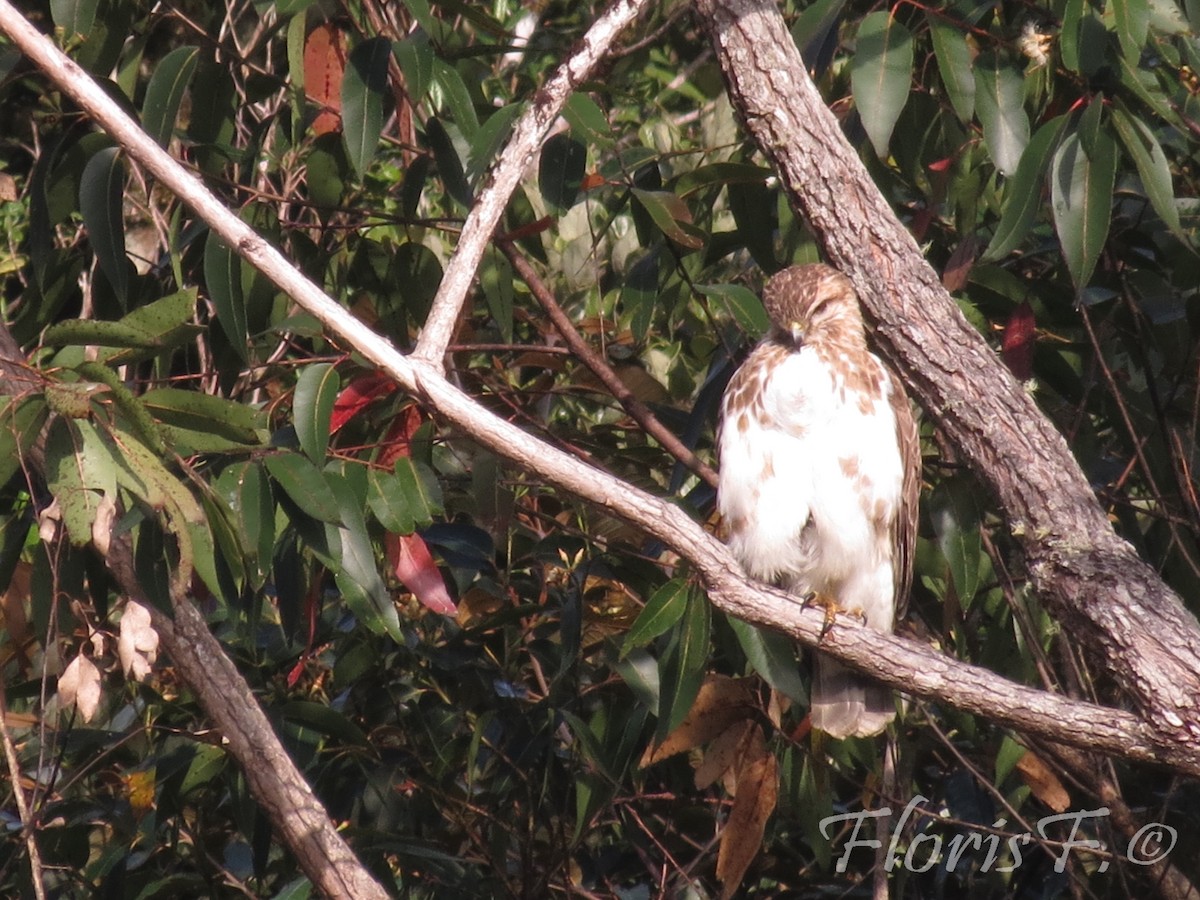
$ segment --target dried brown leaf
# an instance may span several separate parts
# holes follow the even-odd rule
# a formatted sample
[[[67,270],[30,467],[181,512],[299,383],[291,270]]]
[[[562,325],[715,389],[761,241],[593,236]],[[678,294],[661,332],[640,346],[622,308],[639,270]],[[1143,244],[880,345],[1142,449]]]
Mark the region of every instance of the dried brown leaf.
[[[68,665],[58,680],[58,697],[60,705],[64,707],[75,705],[85,722],[90,720],[97,710],[101,696],[101,673],[94,663],[88,658],[80,654]]]
[[[721,675],[710,675],[701,687],[693,704],[683,722],[656,747],[648,747],[639,764],[644,768],[674,755],[700,746],[715,738],[736,722],[754,715],[754,680],[746,678],[733,678]]]
[[[1065,812],[1070,806],[1070,798],[1066,789],[1057,776],[1042,759],[1031,751],[1027,751],[1018,761],[1015,767],[1031,790],[1035,797],[1051,809],[1059,813]]]
[[[701,761],[694,774],[695,787],[699,790],[703,790],[712,784],[734,765],[737,760],[745,754],[745,743],[754,725],[752,719],[742,719],[723,732],[712,741],[705,750]]]
[[[739,770],[737,795],[721,836],[717,866],[717,877],[723,884],[721,896],[724,900],[734,896],[747,870],[759,852],[766,824],[776,805],[778,792],[778,770],[776,758],[762,745],[760,755],[748,756],[743,767]]]

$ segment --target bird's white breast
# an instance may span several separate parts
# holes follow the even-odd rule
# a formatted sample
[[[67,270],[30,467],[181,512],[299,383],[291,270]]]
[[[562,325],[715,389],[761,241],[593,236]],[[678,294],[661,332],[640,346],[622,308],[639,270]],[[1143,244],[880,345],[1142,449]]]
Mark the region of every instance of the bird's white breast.
[[[900,506],[903,471],[897,440],[895,416],[885,396],[867,404],[856,390],[840,381],[838,365],[808,348],[781,355],[775,347],[770,378],[760,381],[748,415],[743,416],[747,403],[734,403],[732,391],[726,393],[719,441],[720,469],[718,508],[728,527],[731,548],[751,575],[798,590],[816,590],[847,608],[862,609],[875,627],[891,627],[893,596],[891,528]],[[890,379],[873,355],[864,359],[878,371],[884,392],[890,391]],[[759,347],[746,364],[761,363],[773,352]]]

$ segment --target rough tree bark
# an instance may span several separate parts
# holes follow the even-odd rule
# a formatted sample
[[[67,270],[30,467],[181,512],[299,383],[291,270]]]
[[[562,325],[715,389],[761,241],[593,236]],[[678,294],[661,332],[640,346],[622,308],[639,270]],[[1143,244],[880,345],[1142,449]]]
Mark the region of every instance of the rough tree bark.
[[[1175,594],[1112,528],[1065,441],[959,311],[913,239],[891,211],[819,95],[773,0],[696,0],[696,10],[716,50],[734,104],[757,143],[774,164],[795,206],[811,224],[828,258],[854,280],[874,327],[874,342],[909,384],[911,392],[992,492],[1026,558],[1031,583],[1066,628],[1103,656],[1109,668],[1136,702],[1160,741],[1200,749],[1200,627]]]

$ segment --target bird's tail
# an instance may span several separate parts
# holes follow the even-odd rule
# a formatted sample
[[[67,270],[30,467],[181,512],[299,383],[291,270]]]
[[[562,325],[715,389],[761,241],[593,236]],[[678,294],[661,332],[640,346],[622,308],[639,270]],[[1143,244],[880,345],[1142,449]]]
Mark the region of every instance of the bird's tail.
[[[895,716],[895,704],[891,690],[862,678],[825,654],[817,652],[815,656],[813,684],[811,694],[811,726],[839,739],[853,736],[864,737],[881,733]]]

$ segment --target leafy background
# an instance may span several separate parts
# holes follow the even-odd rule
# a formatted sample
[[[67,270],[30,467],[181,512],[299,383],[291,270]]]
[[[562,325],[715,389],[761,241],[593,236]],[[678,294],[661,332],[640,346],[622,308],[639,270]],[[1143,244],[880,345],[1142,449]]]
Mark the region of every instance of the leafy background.
[[[132,532],[146,587],[164,606],[170,579],[192,570],[191,590],[324,803],[375,872],[402,896],[709,895],[741,885],[746,894],[812,896],[853,887],[873,862],[859,849],[844,876],[819,819],[877,803],[881,742],[819,742],[805,726],[805,666],[790,643],[716,614],[670,551],[440,427],[225,247],[4,44],[0,48],[0,264],[6,320],[31,357],[31,391],[4,404],[0,549],[5,699],[53,896],[306,896],[309,890],[168,662],[138,681],[120,639],[138,633],[88,544],[98,519]],[[846,133],[969,317],[1062,429],[1118,527],[1194,607],[1200,573],[1195,340],[1199,6],[1152,0],[877,5],[824,0],[783,6],[792,34]],[[580,4],[287,2],[138,4],[129,0],[55,0],[22,8],[236,210],[354,313],[404,348],[422,324],[464,216],[516,117],[591,20]],[[755,293],[766,273],[817,257],[814,241],[739,128],[710,53],[683,5],[658,10],[570,103],[511,205],[452,349],[455,378],[483,403],[546,439],[709,518],[712,488],[648,437],[550,327],[533,294],[539,280],[635,396],[707,460],[723,382],[766,323]],[[951,653],[1018,679],[1117,703],[1114,682],[1041,611],[999,522],[938,435],[925,427],[926,481],[911,629]],[[912,703],[898,732],[901,796],[925,795],[931,815],[909,822],[899,852],[988,826],[1006,837],[1051,812],[1099,807],[1097,770],[1148,820],[1178,828],[1177,866],[1196,859],[1200,795],[1167,773],[1094,761],[1079,769],[973,715]],[[1144,868],[1074,852],[1064,872],[1035,843],[1011,872],[973,862],[893,874],[896,896],[1124,896],[1148,878]],[[16,897],[32,889],[12,798],[0,855],[1,890]],[[47,479],[29,479],[23,459],[44,427]],[[1084,832],[1122,850],[1130,835],[1098,818]],[[71,664],[84,692],[64,697]]]

